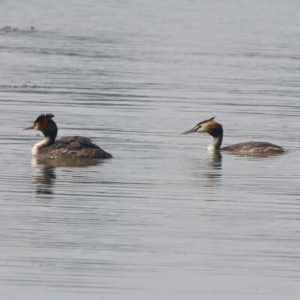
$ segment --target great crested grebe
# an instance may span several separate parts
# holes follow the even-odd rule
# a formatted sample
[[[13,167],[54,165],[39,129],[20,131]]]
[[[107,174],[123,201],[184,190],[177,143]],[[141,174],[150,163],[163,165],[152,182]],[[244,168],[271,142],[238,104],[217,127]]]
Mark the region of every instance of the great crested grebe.
[[[42,114],[35,120],[33,125],[23,129],[28,130],[33,129],[41,131],[44,135],[45,139],[35,144],[31,151],[32,155],[41,157],[58,158],[112,158],[112,155],[108,153],[103,150],[89,139],[84,137],[78,136],[67,136],[55,141],[57,135],[58,129],[56,123],[51,119],[55,116],[52,114]]]
[[[235,144],[221,148],[223,137],[223,129],[222,125],[214,121],[214,116],[213,118],[203,121],[199,123],[193,128],[181,134],[187,134],[196,132],[201,133],[206,133],[210,134],[213,138],[212,143],[206,148],[210,151],[224,151],[237,153],[244,154],[256,155],[273,154],[277,154],[287,152],[287,150],[277,145],[266,142],[253,142],[253,141]]]

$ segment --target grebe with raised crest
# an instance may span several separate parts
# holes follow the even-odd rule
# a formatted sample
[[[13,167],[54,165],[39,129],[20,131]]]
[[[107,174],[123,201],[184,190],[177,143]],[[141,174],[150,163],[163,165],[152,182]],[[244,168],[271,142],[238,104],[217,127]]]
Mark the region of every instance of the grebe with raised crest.
[[[77,136],[67,136],[55,141],[57,135],[58,129],[56,123],[51,119],[55,116],[51,114],[42,114],[35,120],[33,125],[23,129],[28,130],[33,129],[41,131],[45,137],[45,139],[35,144],[31,152],[33,156],[45,157],[52,158],[84,158],[88,159],[95,158],[112,158],[111,154],[106,152],[103,150],[89,139],[85,137]]]
[[[277,145],[266,142],[257,142],[253,141],[235,144],[221,148],[223,137],[223,129],[222,125],[214,121],[214,116],[213,118],[203,121],[199,123],[193,128],[189,130],[182,133],[183,134],[196,133],[194,132],[202,133],[206,133],[210,134],[213,138],[212,143],[208,146],[207,150],[212,151],[222,151],[238,153],[242,154],[259,155],[277,154],[287,152],[287,150]]]

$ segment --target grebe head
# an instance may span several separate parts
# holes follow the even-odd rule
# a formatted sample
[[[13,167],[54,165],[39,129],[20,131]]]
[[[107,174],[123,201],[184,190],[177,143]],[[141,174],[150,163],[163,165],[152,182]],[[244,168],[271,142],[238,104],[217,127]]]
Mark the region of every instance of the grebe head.
[[[183,134],[187,134],[196,132],[201,133],[206,133],[210,134],[213,138],[213,139],[212,143],[208,146],[207,150],[212,151],[212,152],[219,151],[222,143],[223,135],[223,130],[222,125],[214,121],[214,116],[213,118],[203,121],[199,123],[193,128],[187,131],[182,133]]]
[[[24,130],[28,130],[33,129],[41,131],[46,138],[50,138],[54,141],[57,135],[58,129],[56,123],[51,119],[55,116],[54,115],[50,113],[51,114],[42,114],[35,120],[33,125],[24,129]]]
[[[214,118],[216,117],[214,117],[207,120],[205,120],[199,123],[193,128],[189,130],[182,133],[183,134],[196,133],[194,132],[203,133],[207,133],[214,137],[216,137],[223,134],[223,130],[222,125],[214,121]]]

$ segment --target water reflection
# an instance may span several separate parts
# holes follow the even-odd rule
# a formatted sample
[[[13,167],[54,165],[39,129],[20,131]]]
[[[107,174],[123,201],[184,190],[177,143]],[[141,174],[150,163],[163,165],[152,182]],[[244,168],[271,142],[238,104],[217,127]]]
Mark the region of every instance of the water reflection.
[[[216,168],[218,169],[222,167],[222,156],[221,152],[209,152],[208,150],[208,154],[211,158],[211,160],[212,168]]]
[[[218,186],[221,184],[221,180],[222,172],[221,173],[222,167],[222,155],[219,151],[214,153],[209,153],[210,160],[206,162],[206,166],[202,175],[206,180],[206,186],[209,187]]]
[[[102,162],[101,160],[89,159],[58,159],[42,158],[32,157],[32,166],[36,168],[37,173],[33,175],[33,181],[35,185],[35,193],[38,195],[48,195],[48,196],[53,194],[53,189],[57,178],[56,175],[56,167],[86,167],[95,166],[101,164]]]
[[[36,187],[35,188],[35,193],[38,195],[52,195],[53,193],[53,189],[56,178],[55,169],[53,166],[41,165],[41,168],[39,168],[38,173],[34,175],[33,176],[33,181]]]
[[[208,158],[204,159],[200,159],[194,160],[189,163],[190,164],[189,168],[192,174],[192,178],[196,178],[196,185],[202,188],[213,188],[221,185],[222,169],[222,154],[219,152],[215,152],[213,153],[208,153]]]
[[[35,166],[54,167],[85,167],[96,166],[104,162],[100,159],[85,159],[79,158],[81,159],[75,158],[66,159],[56,158],[57,159],[48,158],[32,157],[32,166],[37,167]]]

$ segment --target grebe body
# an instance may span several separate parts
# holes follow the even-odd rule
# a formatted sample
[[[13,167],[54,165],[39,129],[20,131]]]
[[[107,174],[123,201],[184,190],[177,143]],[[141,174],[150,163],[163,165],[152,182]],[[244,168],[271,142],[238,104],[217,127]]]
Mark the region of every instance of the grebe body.
[[[56,123],[51,119],[55,116],[52,114],[42,114],[35,120],[33,125],[23,129],[28,130],[33,129],[41,131],[44,135],[45,139],[35,144],[31,152],[33,156],[55,158],[87,158],[85,159],[94,158],[112,158],[111,154],[106,152],[94,143],[89,139],[85,137],[77,136],[67,136],[55,141],[57,135],[58,129]]]
[[[223,137],[223,129],[222,125],[214,121],[214,116],[213,118],[203,121],[199,123],[193,128],[183,133],[183,134],[187,134],[196,132],[201,133],[206,133],[210,134],[213,138],[212,143],[206,148],[210,151],[215,151],[230,152],[244,154],[262,155],[267,154],[277,154],[287,152],[287,150],[277,145],[266,142],[257,142],[253,141],[235,144],[221,148]]]

